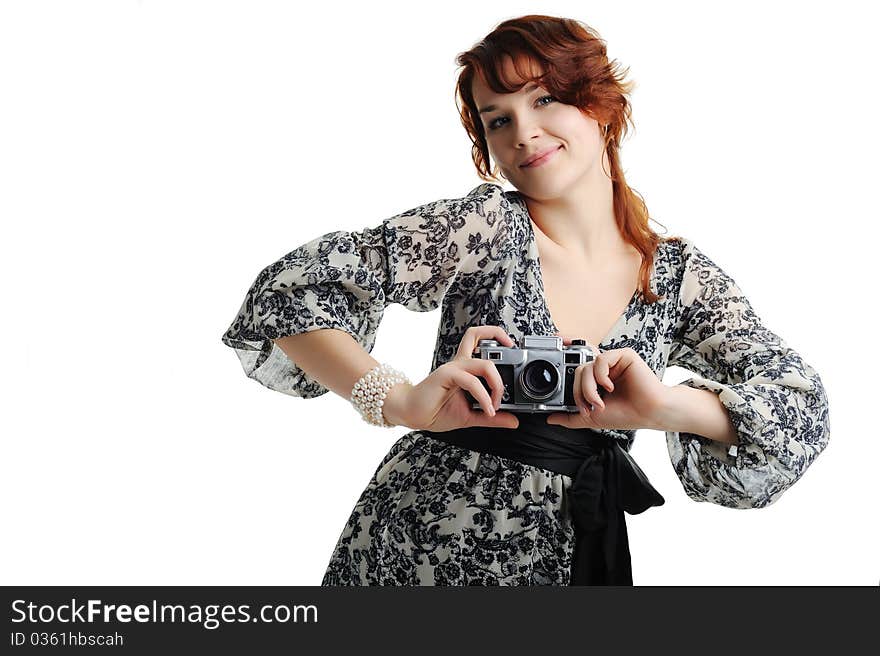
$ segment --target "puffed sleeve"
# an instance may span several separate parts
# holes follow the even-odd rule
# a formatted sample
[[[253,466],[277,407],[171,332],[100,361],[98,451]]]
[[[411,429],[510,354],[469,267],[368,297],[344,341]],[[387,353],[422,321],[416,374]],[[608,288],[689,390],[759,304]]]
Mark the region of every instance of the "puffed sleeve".
[[[804,474],[807,468],[825,448],[829,439],[828,400],[819,374],[780,338],[764,326],[736,282],[688,240],[682,240],[683,275],[677,307],[678,313],[667,365],[683,367],[698,375],[680,383],[691,387],[715,392],[727,410],[738,435],[739,445],[727,445],[695,434],[666,431],[666,440],[671,461],[687,495],[696,501],[705,501],[732,508],[761,508],[773,503]]]
[[[370,353],[386,306],[395,302],[417,312],[437,309],[448,286],[458,273],[476,271],[498,252],[499,226],[504,215],[500,208],[506,204],[501,185],[485,183],[474,188],[463,198],[438,200],[400,213],[362,231],[332,231],[305,243],[263,269],[248,290],[235,319],[222,336],[222,342],[236,352],[246,375],[272,390],[308,399],[323,395],[329,390],[310,377],[273,342],[276,338],[333,327],[350,334]]]

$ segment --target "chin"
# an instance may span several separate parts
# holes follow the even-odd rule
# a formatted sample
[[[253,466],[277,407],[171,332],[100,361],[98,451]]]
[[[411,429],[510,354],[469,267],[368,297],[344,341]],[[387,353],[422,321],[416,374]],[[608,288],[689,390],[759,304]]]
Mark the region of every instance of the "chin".
[[[571,187],[573,181],[569,175],[564,171],[551,176],[547,176],[545,180],[540,181],[530,180],[516,186],[528,195],[536,200],[548,200],[564,196]]]

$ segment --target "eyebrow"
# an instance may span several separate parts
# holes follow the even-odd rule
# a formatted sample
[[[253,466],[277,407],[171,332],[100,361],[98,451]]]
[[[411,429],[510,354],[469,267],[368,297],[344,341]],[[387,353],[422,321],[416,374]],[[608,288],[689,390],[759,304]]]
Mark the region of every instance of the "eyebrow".
[[[477,111],[479,114],[483,114],[489,112],[497,110],[497,105],[489,105]],[[535,83],[530,83],[526,88],[526,93],[530,93],[539,87],[539,85]]]

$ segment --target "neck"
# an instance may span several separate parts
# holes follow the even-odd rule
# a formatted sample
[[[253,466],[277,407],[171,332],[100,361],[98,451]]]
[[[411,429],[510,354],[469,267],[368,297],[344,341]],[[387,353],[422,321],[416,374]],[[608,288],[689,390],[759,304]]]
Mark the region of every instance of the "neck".
[[[593,167],[585,176],[574,184],[569,192],[557,198],[542,200],[523,197],[531,216],[536,238],[545,249],[553,250],[555,254],[590,267],[619,261],[622,255],[631,254],[634,249],[623,237],[617,225],[613,207],[613,189],[611,179],[598,167]],[[607,169],[607,155],[602,154]]]

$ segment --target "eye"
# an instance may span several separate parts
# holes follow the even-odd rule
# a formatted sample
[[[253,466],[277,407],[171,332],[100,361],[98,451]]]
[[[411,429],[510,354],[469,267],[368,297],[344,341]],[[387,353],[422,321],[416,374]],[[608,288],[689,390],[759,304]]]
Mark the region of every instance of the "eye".
[[[508,118],[503,116],[492,120],[488,125],[489,129],[493,131],[497,129],[502,126],[497,125],[497,121]],[[548,99],[551,101],[555,101],[556,100],[553,96],[549,95],[545,95],[536,100],[536,104],[539,106],[543,106],[550,103],[542,103],[543,100]]]

